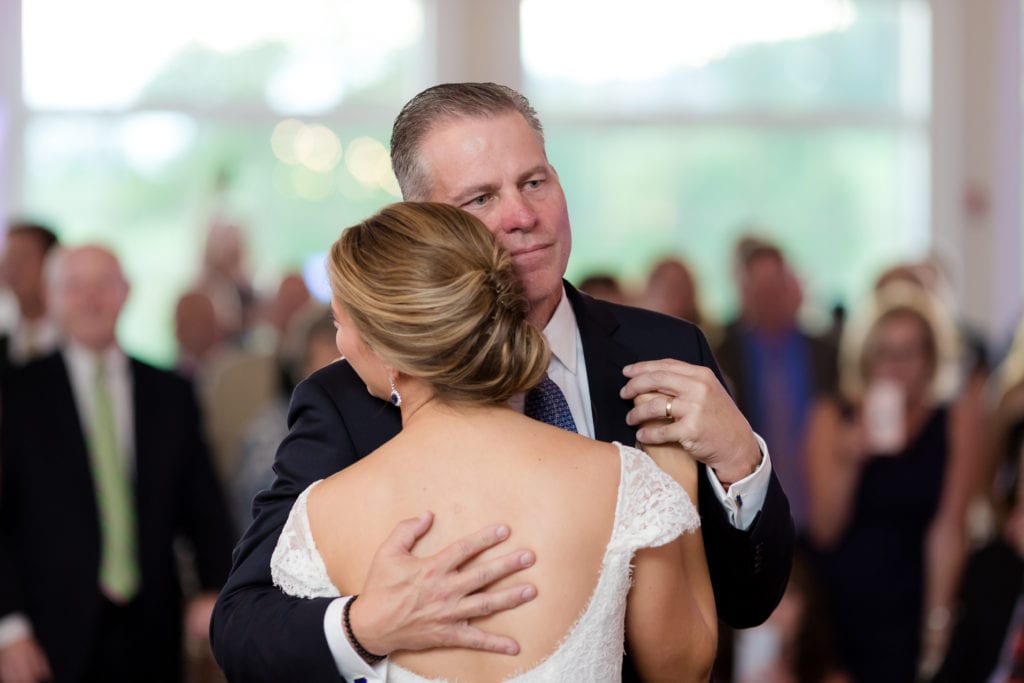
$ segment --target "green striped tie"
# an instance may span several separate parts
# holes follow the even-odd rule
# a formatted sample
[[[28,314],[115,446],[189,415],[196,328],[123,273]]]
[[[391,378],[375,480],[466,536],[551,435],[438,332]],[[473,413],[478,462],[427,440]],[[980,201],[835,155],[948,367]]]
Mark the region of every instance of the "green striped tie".
[[[132,493],[126,472],[126,463],[119,444],[112,401],[107,385],[105,363],[102,358],[97,360],[93,389],[94,409],[90,446],[91,464],[98,505],[101,539],[100,587],[115,602],[126,602],[132,599],[138,590],[140,580],[136,554],[135,518]]]

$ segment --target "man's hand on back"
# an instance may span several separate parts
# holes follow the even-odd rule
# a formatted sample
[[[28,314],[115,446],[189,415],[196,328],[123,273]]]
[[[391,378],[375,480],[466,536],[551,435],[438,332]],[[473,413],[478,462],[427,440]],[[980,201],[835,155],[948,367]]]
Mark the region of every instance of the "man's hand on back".
[[[379,548],[373,559],[362,591],[350,610],[350,622],[353,633],[362,646],[371,653],[385,655],[398,650],[419,650],[437,647],[463,647],[513,655],[519,652],[518,642],[510,638],[489,633],[468,624],[471,619],[510,609],[536,597],[536,588],[528,583],[493,591],[484,590],[496,581],[533,565],[535,558],[531,551],[520,549],[460,572],[460,567],[486,550],[505,541],[509,535],[508,527],[501,525],[488,527],[457,541],[430,558],[418,558],[411,552],[416,543],[429,529],[434,518],[430,512],[401,522]]]

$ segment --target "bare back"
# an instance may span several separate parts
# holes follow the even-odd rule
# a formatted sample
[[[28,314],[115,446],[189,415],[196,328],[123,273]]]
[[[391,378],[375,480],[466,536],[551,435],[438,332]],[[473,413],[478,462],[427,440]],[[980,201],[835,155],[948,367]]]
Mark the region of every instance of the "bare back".
[[[535,566],[495,586],[527,581],[538,587],[538,597],[522,607],[476,620],[477,627],[514,636],[522,647],[517,657],[455,648],[392,654],[392,662],[426,676],[479,681],[499,681],[548,657],[581,614],[596,586],[615,516],[620,464],[617,448],[531,420],[509,409],[479,409],[464,413],[452,411],[447,418],[410,426],[372,455],[322,483],[310,494],[308,511],[313,535],[332,581],[342,594],[358,593],[376,550],[398,522],[427,510],[435,512],[434,525],[415,547],[415,554],[428,557],[463,536],[491,523],[502,522],[512,528],[513,542],[531,548],[538,558]],[[503,552],[494,548],[467,564],[466,568]]]

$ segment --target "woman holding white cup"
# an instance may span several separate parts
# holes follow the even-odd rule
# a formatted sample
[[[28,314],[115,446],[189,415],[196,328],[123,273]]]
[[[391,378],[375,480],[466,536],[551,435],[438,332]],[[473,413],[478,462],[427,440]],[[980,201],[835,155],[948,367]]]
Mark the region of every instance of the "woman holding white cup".
[[[821,552],[822,577],[831,596],[840,653],[855,681],[912,681],[937,663],[945,646],[950,609],[965,551],[964,516],[971,486],[972,415],[956,406],[957,338],[954,323],[925,290],[900,282],[883,287],[849,324],[841,343],[840,395],[820,401],[813,409],[808,430],[807,458],[811,516],[809,527],[812,541]]]

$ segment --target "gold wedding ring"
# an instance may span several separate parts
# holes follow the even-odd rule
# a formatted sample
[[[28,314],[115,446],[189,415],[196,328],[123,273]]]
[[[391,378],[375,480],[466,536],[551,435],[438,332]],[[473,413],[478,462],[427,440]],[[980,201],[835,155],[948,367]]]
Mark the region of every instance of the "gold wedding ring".
[[[665,419],[672,419],[672,401],[670,398],[665,405]]]

